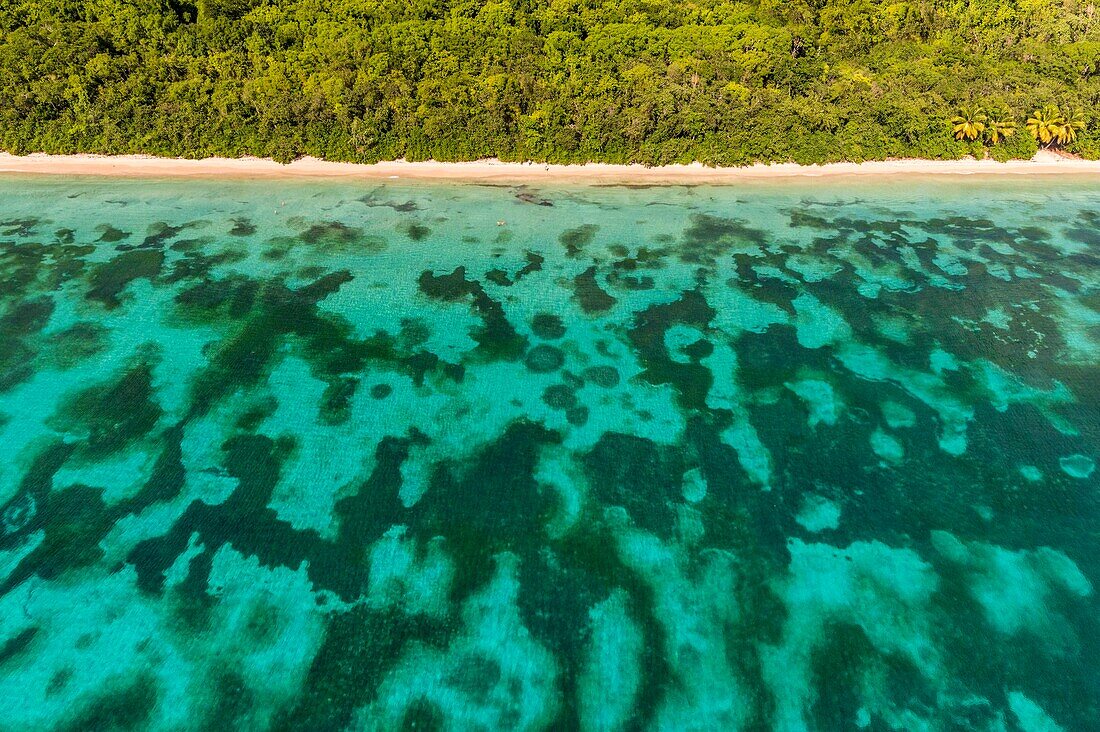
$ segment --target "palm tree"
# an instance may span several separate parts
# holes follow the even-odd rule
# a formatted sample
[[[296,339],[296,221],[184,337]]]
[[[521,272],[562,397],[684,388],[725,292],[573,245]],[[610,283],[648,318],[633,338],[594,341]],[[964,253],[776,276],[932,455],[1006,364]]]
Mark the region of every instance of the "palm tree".
[[[1073,112],[1070,116],[1062,118],[1062,124],[1057,134],[1057,140],[1059,144],[1064,145],[1074,142],[1077,137],[1077,133],[1084,130],[1086,126],[1083,112],[1079,109]]]
[[[1004,115],[1000,115],[990,119],[987,127],[989,135],[990,142],[994,145],[1014,135],[1015,131],[1015,123],[1008,117]]]
[[[1036,109],[1027,120],[1026,127],[1039,142],[1049,147],[1061,137],[1065,120],[1056,107],[1048,105],[1042,109]]]
[[[954,135],[957,140],[966,140],[971,141],[979,138],[984,130],[987,117],[980,108],[973,107],[971,108],[962,108],[950,121]]]

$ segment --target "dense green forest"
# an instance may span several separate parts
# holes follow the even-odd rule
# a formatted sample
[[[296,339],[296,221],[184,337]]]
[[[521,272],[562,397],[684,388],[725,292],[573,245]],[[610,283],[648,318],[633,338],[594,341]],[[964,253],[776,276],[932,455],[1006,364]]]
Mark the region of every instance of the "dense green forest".
[[[454,160],[495,156],[508,160],[739,164],[761,161],[813,162],[901,157],[955,158],[968,154],[1027,158],[1043,142],[1026,119],[1050,104],[1082,122],[1072,138],[1060,141],[1068,152],[1100,158],[1100,14],[1088,0],[527,0],[0,0],[0,147],[12,151],[143,153],[192,157],[251,154],[289,160],[301,155],[362,162],[396,158]],[[972,140],[955,139],[960,110],[980,105],[982,117],[1016,127],[1016,134],[990,136],[991,123]]]

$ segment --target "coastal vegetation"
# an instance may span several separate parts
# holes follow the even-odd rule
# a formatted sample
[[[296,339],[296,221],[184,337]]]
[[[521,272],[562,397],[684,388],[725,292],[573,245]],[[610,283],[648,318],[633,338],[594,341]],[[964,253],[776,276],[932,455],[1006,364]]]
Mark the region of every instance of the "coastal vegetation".
[[[726,0],[329,0],[13,0],[0,9],[0,147],[13,152],[144,153],[187,157],[259,155],[286,161],[302,155],[366,162],[395,158],[461,160],[495,156],[505,160],[742,164],[758,161],[822,162],[889,158],[1030,157],[1040,145],[1089,158],[1100,158],[1100,19],[1093,4],[1077,0],[856,0]]]
[[[1076,141],[1079,131],[1084,130],[1086,126],[1083,111],[1077,110],[1068,115],[1063,114],[1057,107],[1050,106],[1034,111],[1027,121],[1027,127],[1035,139],[1047,147],[1070,144]]]
[[[979,108],[961,109],[958,114],[951,119],[952,128],[957,140],[973,141],[979,139],[984,132],[988,118]]]

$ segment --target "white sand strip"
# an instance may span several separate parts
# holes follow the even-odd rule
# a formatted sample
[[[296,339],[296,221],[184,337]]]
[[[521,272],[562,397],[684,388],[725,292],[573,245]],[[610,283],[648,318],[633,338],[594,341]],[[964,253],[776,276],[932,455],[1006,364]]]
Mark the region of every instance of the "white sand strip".
[[[451,163],[397,161],[366,164],[330,162],[307,157],[285,165],[269,159],[239,158],[174,159],[135,155],[116,156],[31,154],[22,157],[0,152],[0,173],[121,176],[126,177],[197,177],[274,178],[313,177],[514,182],[556,182],[654,184],[671,183],[732,183],[746,180],[841,176],[943,175],[1100,175],[1100,161],[1077,160],[1042,151],[1032,159],[1001,163],[990,160],[922,160],[916,159],[802,165],[792,163],[716,168],[700,164],[656,166],[598,164],[554,165],[531,163],[507,163],[496,160]]]

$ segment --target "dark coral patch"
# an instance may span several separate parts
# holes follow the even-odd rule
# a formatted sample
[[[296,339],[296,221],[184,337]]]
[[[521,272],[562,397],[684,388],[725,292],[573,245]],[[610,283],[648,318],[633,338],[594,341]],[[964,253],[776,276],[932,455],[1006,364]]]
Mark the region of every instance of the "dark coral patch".
[[[18,303],[0,318],[0,333],[8,337],[28,335],[39,331],[45,327],[55,308],[54,302],[48,295]]]
[[[911,704],[933,709],[937,701],[926,679],[904,654],[881,654],[858,625],[832,623],[824,634],[821,647],[815,648],[811,656],[814,684],[817,695],[810,709],[811,717],[815,729],[837,729],[845,726],[846,721],[858,714],[864,699],[859,691],[861,680],[871,673],[882,675],[884,693],[891,704]],[[968,720],[962,725],[972,729],[996,727],[999,719],[987,705],[976,705],[960,718]]]
[[[692,217],[692,223],[684,232],[682,247],[678,250],[680,259],[685,262],[696,264],[712,263],[719,256],[728,252],[744,251],[765,245],[766,241],[765,233],[752,227],[739,220],[704,214],[697,214]]]
[[[426,295],[432,298],[447,301],[454,301],[466,296],[480,291],[480,285],[475,281],[467,280],[465,276],[465,268],[460,266],[448,274],[436,275],[429,271],[422,272],[419,279],[419,289]]]
[[[140,245],[143,248],[157,248],[163,245],[165,242],[181,233],[187,227],[186,225],[176,226],[169,225],[165,222],[156,222],[150,225],[145,238]]]
[[[162,251],[152,249],[123,252],[113,259],[98,266],[92,273],[90,285],[85,297],[100,302],[110,309],[120,305],[119,296],[130,283],[139,279],[153,279],[161,272],[165,257]]]
[[[39,493],[34,512],[29,514],[21,532],[32,531],[43,531],[43,537],[34,550],[19,563],[0,587],[0,595],[30,577],[35,575],[47,580],[58,577],[69,570],[93,565],[105,555],[99,543],[113,527],[117,517],[104,506],[101,490],[81,485],[75,485],[63,489]]]
[[[422,345],[430,339],[431,335],[431,329],[429,325],[422,320],[417,318],[406,318],[401,320],[398,340],[403,347],[410,350]]]
[[[7,236],[17,236],[23,238],[27,238],[33,235],[37,226],[42,222],[38,217],[24,217],[22,218],[11,219],[0,222],[0,234]]]
[[[333,247],[337,248],[354,242],[361,238],[363,234],[362,230],[336,221],[327,221],[312,225],[300,234],[300,238],[308,244],[324,247]]]
[[[440,366],[442,362],[439,356],[429,351],[418,351],[404,359],[404,362],[411,372],[414,384],[418,387],[424,386],[425,378],[428,373],[436,371]]]
[[[247,218],[236,218],[231,221],[233,221],[233,225],[229,232],[233,236],[249,236],[255,233],[257,229],[255,225]]]
[[[646,247],[639,248],[636,256],[632,257],[625,256],[626,247],[622,247],[623,258],[612,263],[613,270],[607,278],[610,285],[624,289],[637,291],[654,289],[655,281],[652,276],[637,273],[643,268],[660,269],[664,264],[662,257],[667,254],[662,250],[653,250]]]
[[[616,386],[620,383],[620,375],[617,369],[609,365],[597,365],[585,369],[582,373],[584,379],[589,382],[602,388],[612,388]]]
[[[411,240],[416,241],[420,241],[428,237],[431,233],[431,229],[424,225],[417,223],[411,223],[406,229],[406,233]]]
[[[379,207],[388,207],[399,213],[407,213],[420,210],[419,206],[415,201],[411,200],[403,202],[398,202],[390,200],[384,200],[379,196],[379,192],[383,189],[378,192],[373,192],[356,199],[358,201],[370,208]]]
[[[513,283],[506,272],[500,269],[493,269],[486,272],[486,279],[494,284],[505,287],[513,285]]]
[[[627,290],[637,291],[652,290],[655,286],[655,281],[653,277],[648,275],[640,276],[634,276],[624,275],[617,272],[612,272],[608,277],[608,281],[610,285]]]
[[[1070,239],[1087,245],[1091,247],[1100,247],[1100,232],[1095,228],[1072,228],[1065,231],[1065,236]]]
[[[50,247],[50,253],[53,260],[53,265],[47,274],[44,284],[49,290],[56,290],[82,273],[85,267],[84,257],[95,251],[95,245],[54,245]]]
[[[573,408],[577,402],[577,398],[574,389],[564,384],[555,384],[546,388],[542,395],[542,401],[554,410],[567,410]]]
[[[564,231],[559,237],[559,241],[565,248],[569,256],[575,256],[579,254],[585,246],[593,240],[599,228],[596,224],[586,224],[581,226]]]
[[[529,251],[525,252],[526,263],[516,274],[514,280],[516,282],[520,281],[525,276],[541,270],[542,266],[545,261],[544,257],[535,252]]]
[[[295,245],[296,240],[291,237],[273,237],[265,242],[266,247],[262,252],[260,256],[267,261],[280,261],[286,258]]]
[[[234,336],[219,343],[207,369],[198,376],[193,389],[192,414],[203,414],[216,400],[238,388],[254,384],[266,373],[281,341],[291,334],[298,336],[305,357],[319,375],[337,376],[358,371],[371,359],[394,361],[393,339],[383,334],[363,341],[352,338],[350,325],[342,319],[321,316],[316,304],[336,291],[353,277],[349,271],[342,270],[330,273],[297,290],[292,290],[277,282],[268,282],[257,295],[257,300],[246,320]]]
[[[452,364],[445,361],[435,354],[429,351],[417,351],[409,356],[401,359],[401,363],[408,369],[416,386],[420,387],[424,386],[425,378],[428,374],[439,375],[449,379],[456,383],[461,383],[465,375],[465,367],[460,364]]]
[[[433,478],[430,488],[413,513],[422,534],[427,537],[442,535],[456,560],[456,572],[452,597],[462,598],[489,579],[492,568],[492,555],[507,549],[531,557],[544,546],[544,523],[553,503],[533,477],[543,445],[559,444],[562,436],[538,424],[523,420],[509,425],[504,433],[471,460],[449,466],[440,466]]]
[[[350,377],[333,379],[326,388],[322,396],[319,410],[321,421],[327,424],[340,424],[346,422],[350,414],[351,401],[360,383],[359,379]]]
[[[109,224],[102,224],[97,227],[101,234],[98,241],[106,243],[116,243],[129,237],[131,233],[119,229]]]
[[[69,369],[103,351],[107,347],[108,333],[106,328],[94,322],[78,322],[66,329],[52,335],[50,341],[53,362],[61,369]]]
[[[216,311],[232,319],[239,319],[245,316],[251,311],[260,288],[260,283],[250,279],[241,277],[230,277],[220,280],[204,280],[181,292],[175,297],[175,301],[193,314],[197,311],[205,311],[207,315]]]
[[[554,202],[540,196],[535,192],[528,190],[520,190],[515,196],[520,202],[547,207],[552,207]]]
[[[34,373],[34,361],[36,354],[36,350],[32,348],[22,339],[9,338],[4,348],[0,350],[0,394],[30,379]]]
[[[712,372],[698,361],[714,349],[705,339],[690,345],[684,350],[691,362],[683,363],[672,358],[665,345],[665,334],[673,325],[682,324],[705,330],[715,314],[700,290],[692,290],[683,293],[679,299],[671,303],[656,304],[637,314],[634,327],[629,332],[630,339],[645,369],[640,377],[653,384],[671,384],[676,388],[682,405],[691,409],[705,409],[705,399],[713,380]]]
[[[156,679],[150,674],[142,674],[136,679],[120,689],[110,690],[102,690],[70,723],[57,728],[65,732],[80,732],[86,730],[132,730],[146,728],[150,716],[157,703],[157,690]]]
[[[208,368],[198,376],[194,384],[191,403],[191,414],[204,414],[217,400],[239,388],[256,383],[264,373],[282,335],[273,329],[268,316],[262,313],[247,321],[235,336],[218,344],[217,350],[213,353]]]
[[[182,493],[186,480],[186,471],[183,464],[183,453],[182,444],[184,433],[183,424],[178,424],[164,431],[161,439],[162,449],[155,463],[149,478],[132,498],[122,501],[117,507],[116,515],[125,515],[129,513],[139,513],[147,507],[158,502],[171,500]]]
[[[413,637],[443,644],[448,636],[442,625],[420,616],[411,616],[398,611],[377,611],[359,603],[346,611],[334,614],[327,627],[324,642],[313,661],[304,683],[302,695],[293,707],[284,711],[277,717],[275,729],[335,730],[349,728],[357,707],[370,702],[394,659],[401,653],[406,639]]]
[[[274,414],[278,408],[278,401],[274,396],[268,395],[246,406],[237,418],[235,423],[238,429],[247,432],[254,432],[258,430],[262,422]]]
[[[574,389],[579,389],[584,386],[584,379],[568,370],[566,370],[561,373],[562,382]]]
[[[31,626],[11,637],[0,646],[0,668],[2,668],[7,661],[17,658],[26,651],[30,647],[31,643],[39,631],[39,628]]]
[[[603,504],[623,506],[639,526],[665,537],[671,532],[675,519],[675,503],[681,501],[681,490],[685,468],[684,453],[681,447],[659,445],[647,439],[611,432],[604,434],[583,460],[590,486]]]
[[[501,269],[497,268],[490,270],[486,273],[486,279],[495,284],[507,287],[511,286],[517,283],[527,275],[541,270],[544,259],[541,255],[527,250],[525,257],[526,257],[526,264],[515,273],[514,277],[510,277],[507,272]]]
[[[596,267],[592,266],[574,278],[574,289],[575,295],[583,311],[587,314],[593,314],[603,312],[611,308],[615,304],[616,299],[603,290],[596,279]]]
[[[531,371],[537,373],[548,373],[559,369],[564,363],[565,358],[561,350],[547,344],[538,344],[530,350],[525,358],[525,366]]]
[[[171,251],[185,253],[201,261],[224,262],[238,262],[248,257],[243,250],[226,251],[211,255],[204,254],[203,250],[214,244],[215,240],[209,237],[191,238],[178,239],[170,244],[167,248]],[[118,250],[126,250],[125,246],[118,246]]]
[[[419,278],[420,291],[433,298],[445,301],[455,301],[467,296],[472,296],[472,308],[482,319],[483,325],[472,332],[471,336],[478,344],[478,352],[490,359],[515,360],[522,356],[527,347],[527,339],[518,333],[505,315],[502,305],[487,294],[479,281],[466,279],[464,267],[458,267],[449,274],[436,275],[430,271],[424,271]]]
[[[564,336],[566,331],[561,318],[556,315],[545,313],[539,313],[534,316],[531,324],[532,330],[537,337],[547,340],[555,340]]]
[[[361,231],[340,222],[332,221],[312,225],[299,236],[306,242],[312,244],[331,242],[345,243],[352,241],[360,235]]]
[[[255,694],[242,674],[234,670],[230,670],[217,674],[206,682],[214,693],[214,701],[208,712],[212,725],[226,725],[236,728],[241,728],[253,712],[256,702]],[[253,644],[262,647],[262,638],[248,638]],[[256,630],[255,622],[249,622],[247,630]]]
[[[703,337],[691,343],[683,346],[682,351],[691,361],[696,362],[711,355],[714,350],[714,345],[708,340]]]
[[[90,455],[101,456],[115,452],[148,434],[154,427],[162,415],[162,410],[156,399],[151,367],[147,364],[141,364],[128,370],[116,381],[87,389],[71,399],[54,419],[59,429],[68,432],[86,435],[82,446]]]
[[[340,270],[322,275],[313,282],[297,290],[295,294],[299,297],[309,302],[317,302],[338,291],[342,285],[353,280],[355,276],[348,270]]]
[[[314,532],[297,532],[288,523],[281,521],[267,505],[278,480],[282,463],[293,446],[291,441],[274,441],[262,435],[242,435],[230,439],[222,446],[225,456],[223,463],[226,473],[238,481],[238,487],[222,504],[210,505],[197,500],[191,503],[166,535],[138,542],[127,558],[138,571],[138,585],[143,591],[157,593],[163,589],[164,573],[188,545],[191,535],[197,531],[206,550],[202,556],[211,557],[223,544],[230,543],[244,555],[255,554],[265,565],[296,567],[306,558],[317,554],[320,541]],[[198,592],[204,594],[210,569],[210,563],[192,561],[191,574],[186,581]]]

